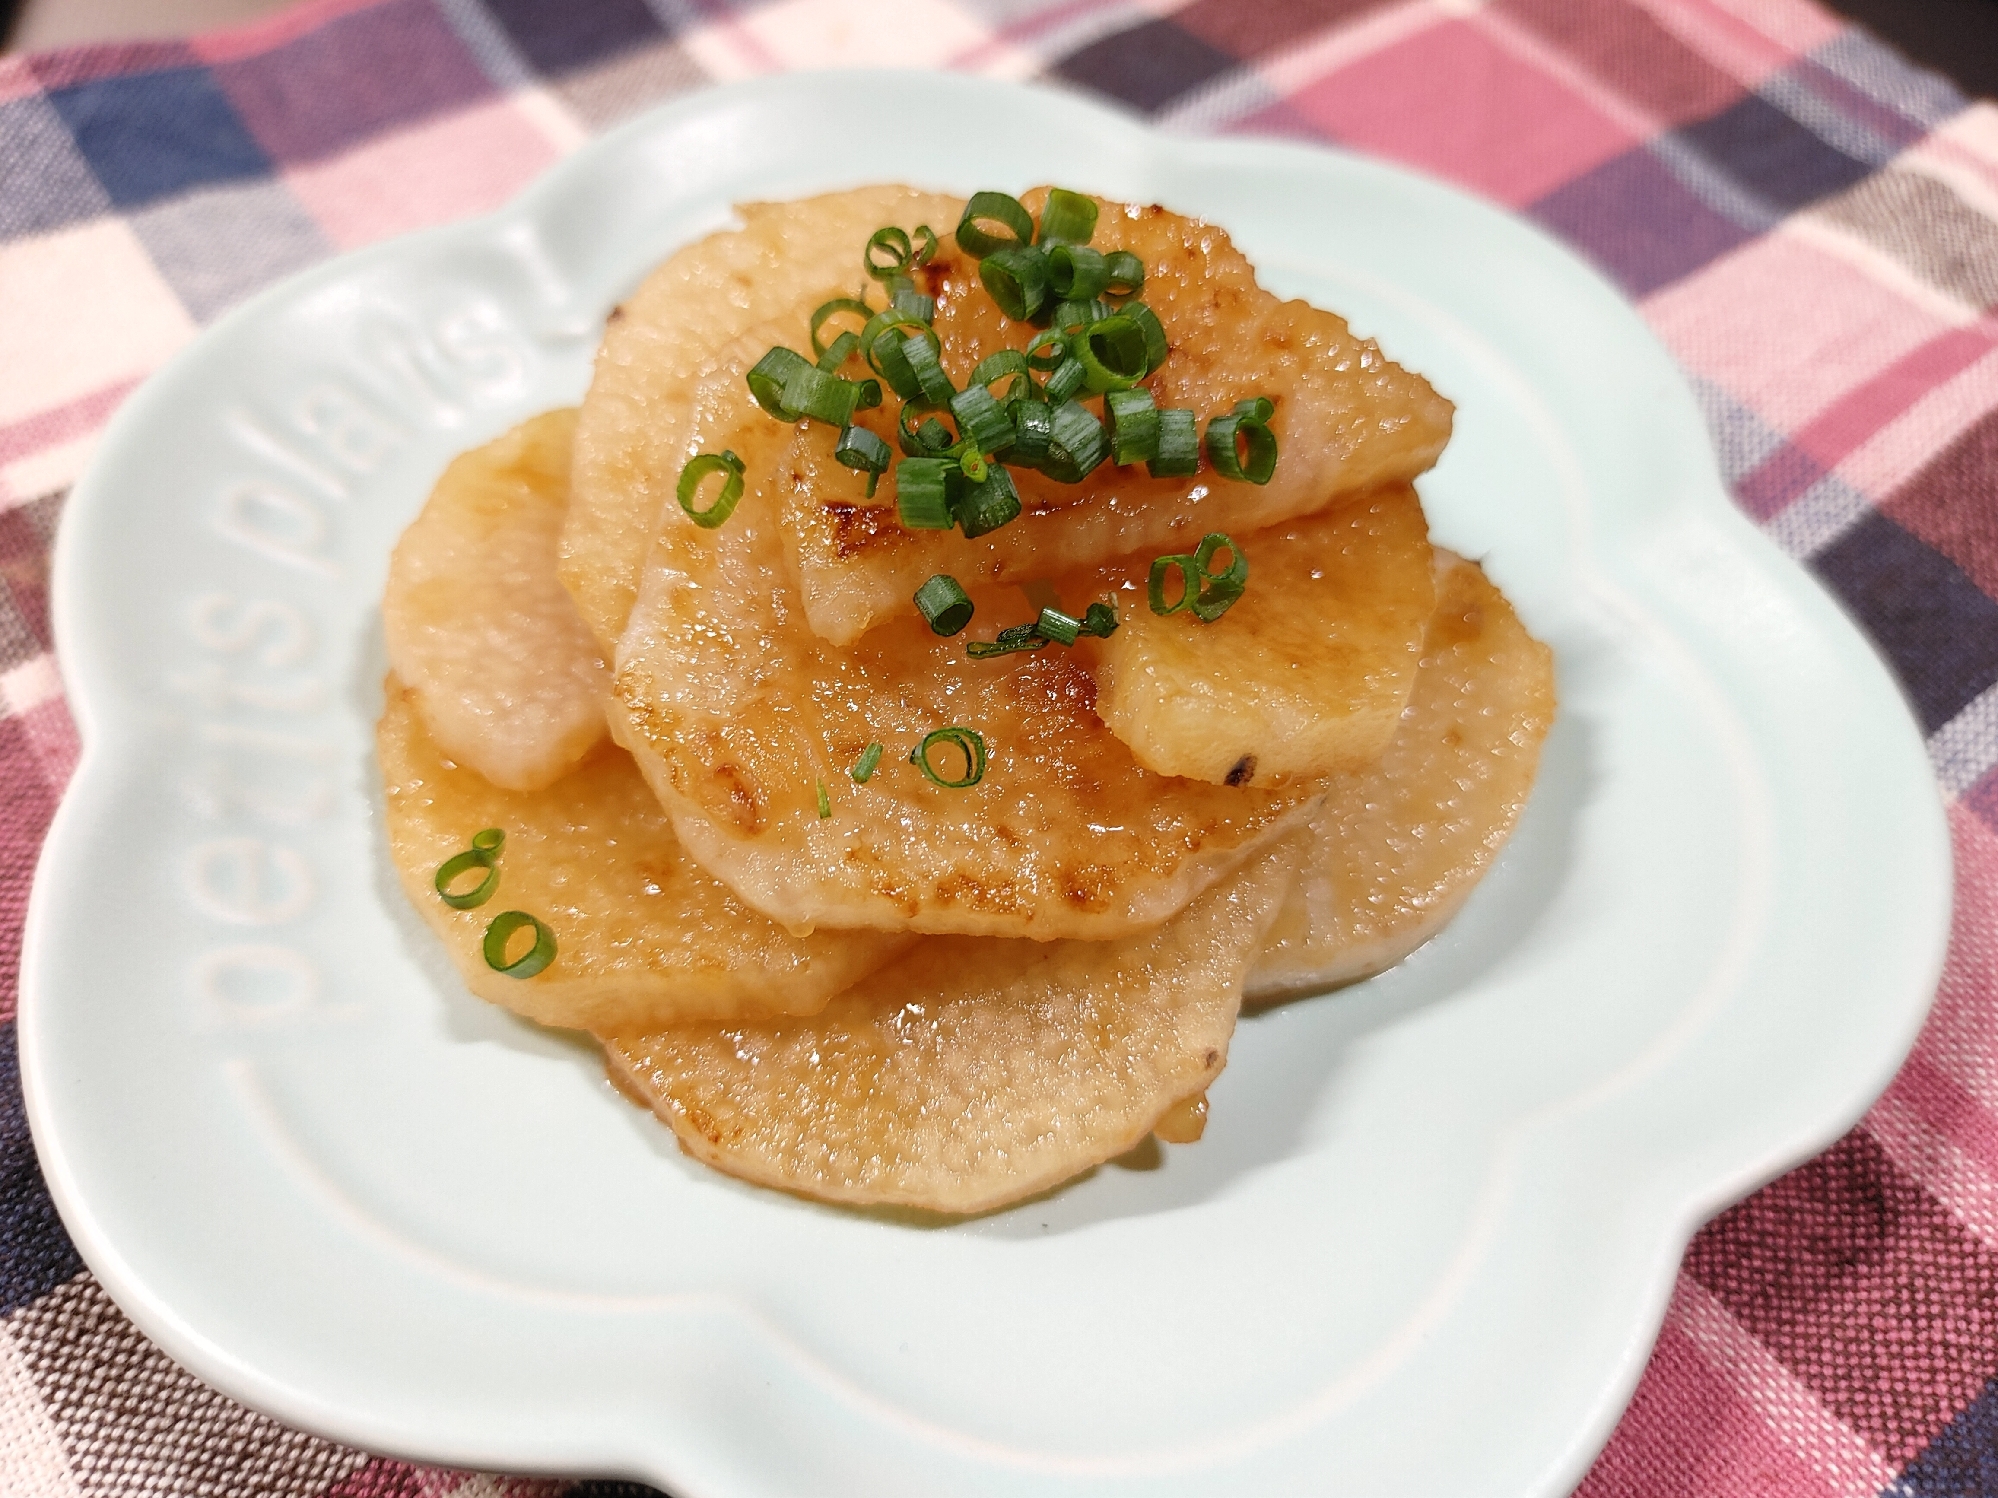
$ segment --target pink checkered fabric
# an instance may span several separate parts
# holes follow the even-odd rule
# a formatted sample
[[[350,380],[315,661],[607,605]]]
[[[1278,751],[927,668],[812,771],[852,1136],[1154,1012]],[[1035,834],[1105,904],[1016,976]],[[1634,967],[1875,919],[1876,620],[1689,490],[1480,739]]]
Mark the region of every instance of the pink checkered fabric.
[[[1624,288],[1680,360],[1705,404],[1726,477],[1742,507],[1823,580],[1871,634],[1904,683],[1949,804],[1960,882],[1953,943],[1935,1014],[1894,1086],[1848,1138],[1711,1223],[1690,1248],[1655,1356],[1625,1420],[1582,1488],[1586,1495],[1998,1495],[1998,579],[1998,109],[1971,102],[1803,0],[905,0],[893,8],[898,61],[1067,82],[1185,130],[1273,133],[1358,147],[1450,178],[1528,215],[1587,254]],[[656,100],[707,82],[804,66],[873,63],[875,14],[857,0],[314,0],[267,23],[189,40],[0,60],[0,842],[0,1020],[10,1025],[22,911],[35,855],[78,750],[51,652],[44,580],[62,499],[122,397],[206,322],[259,287],[344,248],[494,207],[591,134]],[[27,1139],[11,1038],[0,1044],[0,1490],[25,1498],[107,1494],[487,1495],[639,1493],[624,1483],[527,1481],[426,1470],[332,1445],[236,1407],[190,1379],[141,1338],[82,1269],[51,1207]]]

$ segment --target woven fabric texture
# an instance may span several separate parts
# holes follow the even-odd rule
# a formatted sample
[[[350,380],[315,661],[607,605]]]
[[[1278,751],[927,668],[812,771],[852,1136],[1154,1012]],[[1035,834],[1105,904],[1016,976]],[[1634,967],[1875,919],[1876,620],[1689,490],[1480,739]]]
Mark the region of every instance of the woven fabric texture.
[[[1579,249],[1621,286],[1676,355],[1704,402],[1725,474],[1741,506],[1836,593],[1898,673],[1928,739],[1953,831],[1959,883],[1952,945],[1935,1014],[1889,1093],[1846,1139],[1708,1225],[1688,1251],[1661,1340],[1628,1414],[1581,1489],[1588,1498],[1998,1495],[1998,426],[1998,108],[1972,102],[1806,0],[906,0],[892,8],[898,62],[1064,81],[1173,127],[1334,141],[1434,172],[1515,208]],[[807,66],[875,63],[881,11],[857,0],[314,0],[261,25],[170,43],[90,48],[0,62],[0,1023],[0,1491],[23,1498],[124,1494],[324,1495],[338,1498],[645,1493],[629,1484],[515,1479],[420,1469],[289,1430],[209,1392],[142,1339],[83,1270],[42,1185],[24,1119],[11,1029],[21,922],[35,856],[78,750],[52,653],[45,591],[50,545],[66,492],[119,400],[203,325],[262,286],[340,250],[496,206],[587,137],[657,100],[710,82]]]

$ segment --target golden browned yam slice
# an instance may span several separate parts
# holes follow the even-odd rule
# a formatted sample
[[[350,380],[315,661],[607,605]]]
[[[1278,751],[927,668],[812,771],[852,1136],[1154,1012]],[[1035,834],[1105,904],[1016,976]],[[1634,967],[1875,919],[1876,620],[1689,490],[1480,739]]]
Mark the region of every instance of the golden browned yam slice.
[[[376,742],[386,788],[388,847],[409,898],[439,936],[469,988],[477,995],[544,1024],[616,1032],[690,1021],[817,1013],[835,992],[898,954],[912,939],[867,931],[794,937],[742,904],[687,856],[627,754],[606,743],[553,785],[534,792],[505,791],[444,756],[425,731],[410,691],[391,676]],[[532,979],[514,979],[496,972],[482,959],[482,938],[493,915],[515,908],[542,918],[557,935],[558,954],[553,964]],[[461,911],[446,905],[433,888],[437,868],[488,826],[504,831],[497,890],[483,906]]]
[[[549,784],[582,758],[603,735],[608,673],[603,656],[554,573],[556,546],[568,500],[570,453],[577,412],[568,408],[541,415],[453,461],[393,551],[382,609],[390,665],[414,696],[428,729],[445,752],[499,786],[528,791]]]
[[[885,185],[780,204],[752,203],[737,208],[742,226],[706,237],[672,255],[610,316],[577,436],[575,495],[563,540],[561,574],[584,618],[608,654],[622,632],[662,506],[671,506],[680,469],[703,447],[695,432],[694,392],[719,370],[736,380],[776,341],[810,356],[808,318],[815,307],[836,296],[853,296],[866,281],[862,256],[868,238],[880,227],[930,224],[947,235],[962,200]],[[781,325],[778,335],[743,358],[734,346],[746,333],[773,319]]]
[[[1270,785],[1357,769],[1376,760],[1392,738],[1413,686],[1436,594],[1426,523],[1414,489],[1404,485],[1240,539],[1249,570],[1247,591],[1218,620],[1203,624],[1188,608],[1163,617],[1151,611],[1145,592],[1146,558],[1101,576],[1119,605],[1120,627],[1096,648],[1097,712],[1147,770],[1232,785]],[[1209,565],[1220,572],[1230,559],[1223,551]],[[1181,584],[1175,572],[1167,595],[1176,600]]]
[[[1505,598],[1474,564],[1441,552],[1440,596],[1415,689],[1400,728],[1376,767],[1336,779],[1311,827],[1312,853],[1249,980],[1250,998],[1265,999],[1355,980],[1388,968],[1435,934],[1452,917],[1505,844],[1534,784],[1541,746],[1556,708],[1551,652],[1526,632]]]
[[[1029,580],[1139,552],[1188,552],[1208,530],[1243,535],[1325,508],[1352,494],[1413,478],[1433,465],[1450,435],[1453,408],[1421,378],[1392,362],[1333,313],[1279,298],[1258,286],[1252,265],[1216,226],[1161,209],[1104,202],[1094,242],[1099,249],[1130,249],[1147,264],[1143,299],[1158,313],[1171,345],[1170,357],[1147,384],[1161,408],[1191,408],[1204,423],[1248,396],[1266,395],[1277,407],[1270,426],[1281,444],[1275,475],[1265,487],[1221,478],[1206,466],[1195,478],[1151,478],[1142,466],[1102,465],[1080,485],[1064,485],[1029,469],[1014,470],[1026,512],[1017,522],[973,541],[953,532],[903,530],[896,517],[892,480],[865,501],[864,485],[832,459],[836,433],[825,427],[799,429],[793,463],[799,480],[785,493],[786,529],[805,606],[814,630],[835,643],[846,643],[905,606],[910,593],[933,573],[948,572],[963,582]],[[981,357],[1002,348],[1024,346],[1034,329],[1005,319],[979,284],[978,269],[950,240],[924,274],[937,299],[943,368],[962,386]],[[892,442],[896,400],[865,419]]]
[[[839,997],[814,1019],[747,1026],[694,1026],[605,1042],[609,1066],[627,1090],[653,1106],[695,1158],[753,1182],[842,1203],[895,1205],[952,1213],[984,1211],[1047,1189],[1135,1146],[1181,1102],[1203,1092],[1225,1065],[1244,973],[1294,874],[1298,849],[1286,842],[1152,932],[1107,943],[1038,944],[933,938]]]
[[[611,730],[636,758],[691,854],[750,904],[790,928],[857,927],[988,936],[1109,939],[1159,924],[1277,835],[1307,819],[1320,791],[1315,785],[1235,788],[1157,775],[1143,769],[1094,712],[1095,683],[1081,654],[1053,645],[1034,655],[968,660],[964,637],[938,638],[906,599],[900,617],[843,650],[813,633],[786,577],[773,492],[788,480],[780,469],[747,493],[726,525],[703,531],[679,514],[662,529],[616,662]],[[908,759],[927,734],[958,725],[982,736],[984,777],[965,789],[936,784]],[[978,633],[1025,612],[1015,589],[974,589]],[[964,751],[936,745],[930,761],[945,779],[964,779]],[[871,741],[885,746],[879,768],[863,786],[849,774]]]

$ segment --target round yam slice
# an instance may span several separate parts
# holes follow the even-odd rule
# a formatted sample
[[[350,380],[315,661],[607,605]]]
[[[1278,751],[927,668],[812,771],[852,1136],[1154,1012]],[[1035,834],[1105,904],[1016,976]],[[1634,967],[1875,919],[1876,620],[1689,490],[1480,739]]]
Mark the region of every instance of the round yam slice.
[[[1041,1192],[1136,1146],[1175,1106],[1200,1094],[1225,1066],[1244,973],[1294,873],[1297,849],[1281,844],[1156,931],[1114,942],[1041,944],[933,938],[847,992],[811,1020],[696,1027],[605,1041],[609,1069],[623,1087],[658,1112],[696,1159],[753,1182],[845,1204],[889,1204],[949,1213],[981,1212]]]
[[[1094,647],[1098,713],[1147,770],[1232,785],[1276,785],[1371,766],[1392,739],[1415,683],[1426,628],[1435,609],[1434,571],[1423,510],[1412,487],[1402,485],[1238,539],[1249,568],[1247,591],[1217,620],[1203,624],[1188,610],[1157,616],[1146,601],[1144,560],[1101,579],[1103,589],[1118,587],[1120,627]],[[1214,571],[1228,566],[1225,551],[1213,558]],[[1181,583],[1174,573],[1168,597],[1177,599]]]
[[[1310,827],[1311,852],[1248,982],[1249,998],[1260,1000],[1322,989],[1384,971],[1426,941],[1451,919],[1507,841],[1535,781],[1541,747],[1556,709],[1551,651],[1526,632],[1508,602],[1476,565],[1439,550],[1439,597],[1412,697],[1398,731],[1375,767],[1335,779]]]
[[[577,763],[602,737],[609,675],[604,658],[555,574],[556,548],[568,503],[570,458],[576,411],[549,412],[452,461],[392,554],[382,610],[388,657],[442,750],[502,787],[526,791],[547,785]]]
[[[1206,462],[1192,478],[1153,478],[1142,465],[1103,464],[1079,484],[1064,484],[1027,468],[1014,471],[1025,513],[1013,524],[971,541],[953,531],[908,531],[897,522],[892,476],[867,500],[861,483],[832,459],[837,434],[825,427],[800,429],[794,463],[800,480],[785,493],[787,537],[805,609],[817,633],[846,644],[902,609],[913,590],[937,571],[971,582],[1019,582],[1049,576],[1048,558],[1059,555],[1065,568],[1092,566],[1134,552],[1190,552],[1208,530],[1244,535],[1326,508],[1372,488],[1411,480],[1435,464],[1450,435],[1454,408],[1421,377],[1394,363],[1336,314],[1262,289],[1250,262],[1217,226],[1161,208],[1101,201],[1093,247],[1135,252],[1147,268],[1141,297],[1157,313],[1171,348],[1164,365],[1144,382],[1160,408],[1191,409],[1203,422],[1258,394],[1272,400],[1281,460],[1267,485],[1223,479]],[[918,279],[936,299],[941,366],[960,387],[984,356],[1026,344],[1036,328],[1008,320],[982,288],[978,264],[948,239]],[[893,444],[898,403],[891,395],[884,409],[861,418]],[[1037,213],[1045,193],[1037,189],[1022,200]]]
[[[774,318],[783,324],[777,340],[811,358],[808,321],[813,309],[832,297],[853,296],[867,281],[861,261],[868,238],[880,227],[930,224],[941,235],[953,229],[961,200],[894,186],[878,186],[783,203],[740,204],[741,227],[707,236],[670,256],[610,315],[577,435],[574,498],[562,544],[561,576],[606,654],[612,651],[625,625],[662,507],[674,507],[674,488],[684,463],[704,448],[693,433],[696,391],[720,369],[739,379],[770,343],[740,359],[734,346],[743,335]]]
[[[637,760],[690,853],[748,903],[790,928],[853,927],[986,936],[1109,939],[1158,925],[1272,839],[1307,818],[1320,791],[1309,783],[1270,789],[1209,784],[1147,772],[1095,713],[1095,683],[1082,653],[1054,645],[1034,654],[969,660],[964,641],[1024,612],[1015,589],[973,589],[978,614],[967,636],[938,638],[913,606],[844,650],[813,633],[787,576],[775,497],[791,479],[783,467],[764,467],[726,525],[703,531],[676,510],[662,529],[617,659],[611,730]],[[982,779],[963,789],[937,784],[908,759],[927,734],[950,725],[976,731],[987,752]],[[771,424],[743,392],[744,455]],[[964,779],[962,751],[937,746],[931,761],[945,779]],[[873,777],[857,785],[849,773],[871,742],[885,748]]]
[[[908,947],[911,939],[875,932],[831,932],[796,938],[745,906],[688,858],[627,754],[606,743],[554,784],[530,793],[504,790],[444,756],[424,728],[413,693],[391,676],[376,741],[386,789],[386,824],[390,854],[410,901],[437,934],[467,985],[477,996],[544,1024],[612,1033],[688,1021],[814,1014],[838,991]],[[518,980],[494,971],[481,956],[484,933],[493,916],[516,908],[538,916],[555,932],[559,949],[554,963],[534,977]],[[497,889],[484,905],[460,911],[440,900],[433,883],[437,869],[489,826],[504,831]]]

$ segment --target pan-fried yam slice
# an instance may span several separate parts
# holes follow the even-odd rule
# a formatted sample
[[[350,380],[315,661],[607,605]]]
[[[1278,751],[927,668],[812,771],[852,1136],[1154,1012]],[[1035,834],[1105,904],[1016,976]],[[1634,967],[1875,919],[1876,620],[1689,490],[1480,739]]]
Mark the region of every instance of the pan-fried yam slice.
[[[788,927],[864,927],[941,934],[1108,939],[1159,924],[1273,838],[1310,815],[1318,787],[1231,788],[1145,772],[1094,712],[1095,685],[1081,654],[1054,645],[1035,654],[968,660],[964,637],[938,638],[907,599],[900,616],[844,650],[813,634],[785,577],[773,495],[789,478],[779,469],[746,494],[726,526],[703,531],[677,512],[663,528],[616,662],[612,731],[635,756],[691,854],[752,905]],[[963,789],[937,784],[908,759],[930,731],[956,725],[978,732],[986,748],[983,778]],[[1017,591],[979,589],[974,634],[1021,616]],[[964,751],[937,744],[930,761],[944,780],[966,779]],[[863,786],[849,775],[870,741],[885,746],[879,767]]]
[[[741,227],[705,237],[669,257],[610,318],[577,434],[574,499],[563,539],[561,576],[607,654],[623,630],[662,506],[671,507],[680,469],[701,447],[691,435],[695,391],[720,369],[740,378],[769,345],[756,349],[743,363],[733,347],[747,332],[770,320],[782,322],[778,340],[810,357],[808,316],[831,297],[853,296],[863,283],[862,254],[869,237],[882,226],[928,223],[947,235],[962,200],[886,185],[789,202],[740,205]]]
[[[1438,552],[1444,564],[1421,671],[1400,729],[1376,767],[1336,779],[1311,827],[1312,853],[1248,982],[1251,999],[1316,990],[1377,973],[1399,961],[1447,923],[1502,849],[1533,786],[1542,743],[1556,711],[1551,653],[1528,634],[1505,599],[1475,564]]]
[[[603,657],[554,573],[556,543],[565,517],[574,409],[546,413],[453,460],[394,550],[382,608],[389,661],[414,697],[425,722],[444,751],[501,786],[528,791],[549,784],[583,757],[604,733],[603,701],[610,681]]]
[[[608,1064],[623,1086],[655,1109],[696,1159],[753,1182],[843,1203],[896,1205],[957,1214],[987,1210],[1049,1188],[1133,1147],[1180,1102],[1202,1093],[1226,1063],[1244,973],[1293,875],[1298,852],[1286,842],[1156,930],[1110,943],[1035,943],[933,938],[839,997],[814,1019],[749,1026],[694,1026],[606,1042]]]
[[[1188,609],[1160,617],[1144,595],[1145,558],[1123,568],[1119,629],[1096,647],[1097,712],[1146,769],[1232,785],[1269,785],[1357,769],[1376,760],[1394,734],[1416,678],[1424,635],[1436,598],[1427,526],[1414,490],[1405,485],[1239,539],[1250,568],[1247,590],[1218,620],[1204,624]],[[1181,579],[1169,576],[1169,602],[1180,597]],[[1221,552],[1210,565],[1224,571],[1230,559]]]
[[[826,427],[800,429],[793,461],[799,480],[785,495],[787,537],[806,610],[815,632],[846,644],[901,608],[927,576],[946,571],[964,583],[1032,580],[1056,570],[1090,566],[1133,552],[1188,552],[1208,530],[1243,535],[1314,512],[1362,491],[1412,479],[1434,464],[1451,431],[1452,407],[1422,379],[1392,362],[1333,313],[1275,296],[1258,285],[1253,268],[1221,229],[1162,209],[1104,203],[1093,243],[1102,250],[1129,249],[1147,264],[1143,300],[1157,312],[1171,347],[1163,367],[1146,382],[1160,408],[1191,408],[1204,423],[1248,396],[1270,397],[1282,456],[1267,486],[1223,479],[1206,466],[1193,478],[1151,478],[1143,466],[1102,465],[1080,485],[1062,484],[1026,468],[1014,470],[1025,512],[1015,523],[972,541],[952,531],[904,531],[896,518],[892,480],[865,501],[863,485],[831,457],[837,435]],[[961,386],[985,354],[1024,346],[1034,329],[1007,321],[980,286],[978,266],[948,241],[925,273],[926,288],[937,296],[942,367]],[[893,442],[892,409],[865,418]]]
[[[606,743],[554,784],[534,792],[505,791],[443,756],[424,728],[410,691],[391,677],[376,742],[385,782],[389,849],[410,901],[439,937],[472,992],[540,1023],[606,1032],[692,1021],[815,1013],[837,991],[896,955],[910,939],[866,931],[794,937],[740,903],[688,858],[627,754]],[[510,908],[535,913],[557,933],[556,962],[532,979],[513,979],[495,971],[482,959],[481,942],[491,917]],[[497,890],[478,908],[454,910],[434,890],[437,868],[488,826],[504,830]]]

